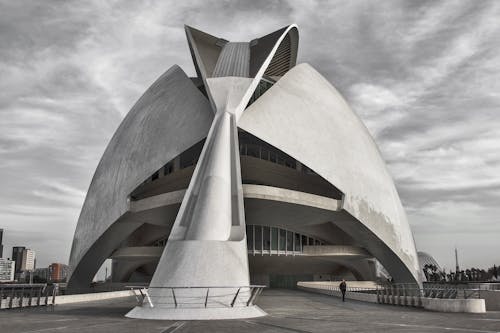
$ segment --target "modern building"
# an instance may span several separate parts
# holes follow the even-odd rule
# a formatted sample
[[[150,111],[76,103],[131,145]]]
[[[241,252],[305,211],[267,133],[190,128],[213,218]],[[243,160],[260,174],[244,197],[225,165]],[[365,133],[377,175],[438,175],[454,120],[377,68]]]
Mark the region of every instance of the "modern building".
[[[15,263],[15,273],[17,274],[22,272],[22,266],[23,258],[23,254],[26,248],[21,246],[14,246],[12,250],[12,259]]]
[[[251,284],[264,284],[271,287],[292,286],[299,280],[340,279],[374,280],[379,263],[396,282],[420,283],[419,266],[412,233],[392,179],[374,141],[366,128],[339,93],[316,69],[306,63],[296,64],[299,38],[297,25],[291,25],[250,42],[231,42],[187,26],[185,30],[197,76],[189,78],[179,66],[172,66],[149,88],[128,113],[108,145],[92,179],[76,228],[70,259],[69,291],[88,288],[99,267],[109,258],[113,259],[112,276],[113,282],[140,282],[149,284],[149,299],[153,304],[136,307],[129,313],[129,317],[167,319],[251,317],[264,314],[255,306],[238,306],[252,291]],[[178,299],[182,298],[206,300],[201,303],[189,303],[189,309]],[[223,310],[215,304],[232,304]]]
[[[0,229],[0,258],[3,258],[3,234],[4,230],[2,229]]]
[[[30,249],[24,249],[22,255],[21,271],[26,271],[31,272],[35,270],[36,256],[36,252]]]
[[[49,268],[45,267],[46,268],[35,268],[34,272],[33,273],[33,278],[41,281],[48,282],[49,280]]]
[[[426,281],[428,280],[426,274],[430,268],[431,271],[437,272],[441,272],[442,270],[441,266],[438,263],[431,255],[425,252],[421,251],[417,252],[417,253],[420,266],[420,272],[422,275],[422,281]]]
[[[7,259],[1,258],[0,259],[0,282],[10,282],[14,281],[15,271],[15,262]]]
[[[63,264],[59,263],[53,263],[48,267],[48,271],[49,279],[52,282],[63,282],[66,280],[68,273],[68,265]]]

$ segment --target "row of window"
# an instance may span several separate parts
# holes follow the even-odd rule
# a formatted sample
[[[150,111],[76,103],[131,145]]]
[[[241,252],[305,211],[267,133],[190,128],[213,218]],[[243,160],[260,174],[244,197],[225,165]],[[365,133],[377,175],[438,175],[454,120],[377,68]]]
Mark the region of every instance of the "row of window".
[[[169,162],[162,168],[154,173],[151,177],[146,180],[145,182],[157,180],[161,175],[165,176],[174,172],[174,163],[176,163],[178,169],[183,169],[192,166],[196,164],[203,148],[204,140],[202,140]]]
[[[255,157],[264,160],[289,167],[290,168],[296,169],[297,165],[295,160],[287,158],[284,156],[279,154],[275,151],[267,149],[259,145],[253,144],[240,144],[240,155]]]
[[[154,247],[165,247],[168,239],[167,237],[160,239],[155,241],[152,245]]]
[[[261,145],[247,143],[243,143],[239,146],[241,155],[254,157],[291,168],[297,170],[298,168],[298,164],[296,160],[289,156],[275,149]],[[183,169],[196,164],[202,149],[204,141],[202,141],[197,144],[186,151],[175,159],[179,159],[178,164],[178,168]],[[161,175],[168,175],[174,171],[174,159],[166,164],[163,168],[155,172],[146,182],[157,180]],[[304,165],[300,166],[301,171],[308,174],[315,174],[314,171]]]
[[[270,88],[271,88],[274,83],[273,80],[265,79],[264,79],[259,82],[253,94],[248,103],[247,107],[249,106],[259,98]]]
[[[247,225],[246,228],[247,242],[247,246],[249,253],[288,253],[303,252],[303,246],[310,245],[324,245],[325,243],[321,240],[305,235],[281,228],[256,225]]]
[[[249,253],[285,253],[303,252],[303,246],[310,245],[325,245],[324,241],[316,238],[301,234],[285,229],[274,227],[255,225],[246,225],[247,245]],[[158,247],[162,247],[166,246],[167,238],[163,238],[154,242],[152,246]]]

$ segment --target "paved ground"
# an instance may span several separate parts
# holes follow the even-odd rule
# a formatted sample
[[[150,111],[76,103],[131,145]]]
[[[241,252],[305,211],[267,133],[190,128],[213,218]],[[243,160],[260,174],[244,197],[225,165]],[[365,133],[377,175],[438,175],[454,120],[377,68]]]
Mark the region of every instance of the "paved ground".
[[[345,303],[334,297],[298,291],[282,290],[267,290],[260,298],[258,303],[270,316],[247,320],[215,321],[149,321],[126,318],[122,316],[136,304],[133,300],[107,301],[56,306],[52,311],[48,308],[37,308],[18,310],[0,310],[0,333],[90,332],[94,333],[105,332],[176,333],[199,332],[257,332],[261,333],[274,332],[407,332],[425,333],[430,332],[474,332],[483,333],[500,332],[500,312],[491,312],[484,314],[461,314],[437,313],[416,309],[349,301]]]

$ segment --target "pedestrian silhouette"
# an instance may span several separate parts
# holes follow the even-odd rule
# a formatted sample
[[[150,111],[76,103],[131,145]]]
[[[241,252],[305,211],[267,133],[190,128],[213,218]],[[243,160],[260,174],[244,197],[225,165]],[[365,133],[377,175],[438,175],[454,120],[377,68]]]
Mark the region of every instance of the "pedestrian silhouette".
[[[345,279],[344,278],[340,284],[339,283],[339,288],[342,294],[342,300],[344,303],[345,299],[345,296],[347,287]]]

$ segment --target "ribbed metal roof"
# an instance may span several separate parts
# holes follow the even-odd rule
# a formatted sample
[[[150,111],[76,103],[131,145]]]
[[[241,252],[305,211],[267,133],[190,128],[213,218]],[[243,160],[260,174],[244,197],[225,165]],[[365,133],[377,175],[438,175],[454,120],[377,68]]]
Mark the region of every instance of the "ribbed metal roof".
[[[245,42],[230,42],[225,44],[216,64],[212,77],[225,77],[230,76],[245,77],[249,77],[250,51],[249,43]]]

